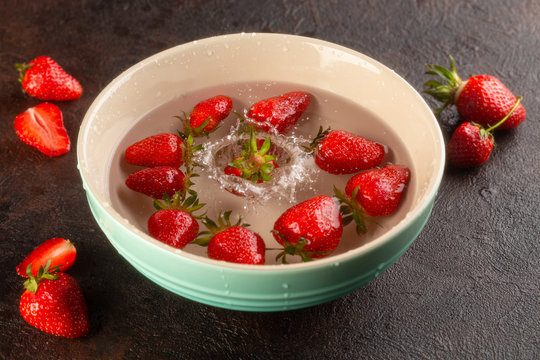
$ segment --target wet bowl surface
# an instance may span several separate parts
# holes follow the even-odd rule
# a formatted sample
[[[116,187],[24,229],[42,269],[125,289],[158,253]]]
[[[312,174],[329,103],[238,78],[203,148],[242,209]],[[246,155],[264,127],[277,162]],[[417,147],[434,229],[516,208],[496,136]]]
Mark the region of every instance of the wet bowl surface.
[[[245,311],[276,311],[307,307],[340,297],[369,283],[401,257],[421,231],[430,215],[444,169],[444,142],[437,122],[424,100],[405,80],[382,64],[356,51],[321,40],[284,34],[242,33],[209,38],[177,46],[145,59],[122,73],[103,90],[90,107],[81,125],[77,147],[78,165],[91,210],[101,228],[117,251],[145,276],[168,290],[190,299],[214,306]],[[230,82],[270,81],[284,82],[320,88],[356,103],[398,134],[411,160],[411,175],[415,180],[408,190],[415,196],[409,199],[408,211],[399,222],[376,238],[362,245],[316,261],[283,265],[276,264],[260,266],[224,263],[170,247],[152,238],[125,218],[112,204],[109,183],[109,171],[113,154],[117,151],[118,142],[141,116],[176,97],[184,89],[205,88]],[[336,118],[336,128],[350,125]]]

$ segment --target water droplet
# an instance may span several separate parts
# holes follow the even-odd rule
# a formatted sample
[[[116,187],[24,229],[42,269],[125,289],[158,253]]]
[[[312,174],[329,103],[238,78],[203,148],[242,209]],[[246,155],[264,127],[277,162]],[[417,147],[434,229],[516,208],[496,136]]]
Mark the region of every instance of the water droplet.
[[[288,289],[289,287],[289,285],[287,283],[283,283],[282,286],[284,289]]]

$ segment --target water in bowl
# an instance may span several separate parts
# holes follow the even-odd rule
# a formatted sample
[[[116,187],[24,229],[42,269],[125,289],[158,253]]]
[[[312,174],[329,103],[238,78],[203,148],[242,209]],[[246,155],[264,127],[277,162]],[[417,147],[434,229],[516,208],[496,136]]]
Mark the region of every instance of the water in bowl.
[[[141,168],[126,163],[123,158],[125,149],[133,143],[148,136],[162,132],[174,133],[183,130],[181,122],[173,116],[189,113],[195,104],[210,97],[221,94],[231,97],[233,101],[233,111],[217,130],[206,137],[197,138],[195,143],[204,143],[205,149],[198,155],[201,166],[198,170],[201,176],[193,179],[194,183],[193,189],[197,191],[201,201],[207,204],[205,208],[209,216],[214,218],[221,212],[233,210],[233,217],[240,215],[251,228],[262,236],[268,248],[280,247],[271,234],[274,222],[288,208],[297,203],[318,195],[332,196],[334,185],[343,190],[350,175],[331,175],[317,168],[312,157],[302,154],[301,146],[309,143],[321,126],[345,130],[384,144],[388,150],[384,163],[405,164],[411,171],[411,178],[397,211],[390,216],[377,218],[375,223],[368,222],[368,232],[358,237],[352,224],[344,228],[343,238],[334,254],[340,254],[368,243],[389,230],[405,217],[412,204],[416,183],[411,159],[403,143],[384,121],[357,104],[323,89],[276,82],[254,82],[250,83],[233,83],[192,91],[179,90],[179,96],[150,111],[135,122],[119,142],[111,161],[109,177],[109,192],[112,206],[133,225],[146,232],[147,220],[155,210],[151,199],[127,188],[124,182],[128,175]],[[294,129],[283,137],[273,137],[273,142],[281,152],[283,168],[276,170],[274,182],[257,185],[231,176],[222,175],[222,171],[230,155],[236,152],[238,117],[233,113],[244,114],[252,104],[262,99],[297,90],[308,91],[311,95],[311,103]],[[185,247],[184,251],[206,257],[206,248],[190,244]],[[277,251],[273,250],[266,253],[266,264],[274,264]],[[247,196],[238,196],[229,191],[232,187],[242,192]],[[290,257],[289,262],[301,261]]]

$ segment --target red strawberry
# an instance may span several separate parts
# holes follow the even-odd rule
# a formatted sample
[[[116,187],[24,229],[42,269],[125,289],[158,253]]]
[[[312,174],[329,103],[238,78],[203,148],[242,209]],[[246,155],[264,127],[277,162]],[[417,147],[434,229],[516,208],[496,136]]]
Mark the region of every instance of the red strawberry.
[[[315,163],[323,170],[333,174],[351,174],[363,170],[379,166],[382,162],[385,156],[385,147],[379,143],[364,138],[342,130],[330,130],[322,131],[322,126],[317,136],[308,149],[315,148]]]
[[[29,108],[15,118],[14,125],[15,130],[19,138],[25,143],[36,148],[47,156],[58,156],[70,151],[70,141],[66,130],[64,126],[62,113],[58,107],[51,103],[42,103],[32,108]]]
[[[31,61],[28,65],[24,64],[15,64],[20,73],[19,81],[22,83],[23,90],[30,95],[41,100],[61,101],[78,99],[81,95],[83,90],[79,82],[70,75],[66,73],[60,65],[52,59],[44,56],[40,56]]]
[[[212,259],[236,263],[262,265],[265,261],[265,244],[260,235],[242,226],[234,226],[220,232],[212,237],[208,245],[208,256]]]
[[[77,281],[67,274],[60,272],[56,273],[54,269],[50,269],[48,263],[45,268],[41,267],[39,273],[34,277],[28,268],[29,279],[25,283],[25,291],[20,298],[20,313],[29,324],[45,332],[58,336],[69,338],[83,337],[89,333],[90,326],[85,299]]]
[[[308,261],[314,258],[319,258],[327,256],[335,250],[339,243],[343,232],[342,220],[338,206],[330,196],[317,196],[300,203],[286,210],[276,221],[273,228],[273,234],[275,238],[280,244],[284,246],[284,251],[276,258],[281,258],[285,263],[285,254],[301,255],[303,261]]]
[[[509,89],[498,79],[489,75],[479,75],[473,76],[464,81],[457,74],[454,58],[450,56],[450,69],[435,65],[427,65],[429,69],[426,74],[439,76],[448,84],[444,85],[440,81],[431,80],[425,83],[425,92],[431,95],[437,100],[443,103],[441,107],[435,110],[436,116],[449,105],[454,104],[462,117],[467,121],[476,123],[488,128],[494,125],[509,112],[518,100]],[[526,112],[523,106],[519,105],[505,123],[499,129],[513,129],[526,119]]]
[[[236,263],[260,265],[264,264],[265,260],[265,244],[260,235],[246,228],[248,225],[242,223],[242,219],[240,216],[235,224],[231,224],[230,217],[232,211],[228,211],[222,214],[220,213],[216,222],[206,216],[202,220],[207,229],[199,234],[199,236],[194,243],[203,246],[207,246],[207,255],[212,259]]]
[[[275,156],[268,154],[272,146],[271,140],[269,137],[265,139],[256,139],[254,131],[251,131],[249,141],[247,141],[243,144],[244,149],[241,156],[234,158],[233,161],[226,166],[224,170],[225,174],[241,177],[255,183],[259,183],[272,180],[271,175],[275,169],[279,167],[275,160]]]
[[[460,125],[453,133],[451,138],[447,146],[447,153],[448,161],[454,166],[464,168],[478,166],[486,162],[491,154],[494,144],[493,135],[489,132],[479,125],[473,124],[469,122],[465,122]]]
[[[247,114],[247,118],[251,119],[255,126],[264,131],[269,133],[286,134],[297,122],[310,103],[310,95],[302,91],[296,91],[284,94],[280,96],[273,97],[262,100],[252,105]]]
[[[493,126],[487,129],[478,124],[467,122],[463,123],[454,131],[450,140],[447,146],[447,153],[448,161],[454,166],[464,168],[478,166],[486,162],[490,155],[494,146],[494,142],[493,131],[497,128],[504,125],[511,117],[512,113],[517,109],[522,97],[518,97],[517,102],[507,115]]]
[[[168,166],[158,166],[150,168],[146,168],[135,172],[129,175],[125,182],[128,188],[154,198],[162,199],[165,193],[170,197],[171,197],[178,191],[183,189],[185,176],[179,169]]]
[[[407,167],[399,165],[386,165],[385,167],[370,170],[357,174],[348,181],[345,188],[346,195],[350,198],[356,192],[355,199],[362,207],[366,213],[372,216],[383,216],[392,214],[397,208],[400,202],[402,193],[409,178],[410,172]]]
[[[179,136],[168,133],[160,133],[162,134],[153,135],[137,142],[128,147],[125,152],[125,159],[129,164],[148,167],[163,166],[169,166],[177,168],[183,164],[183,148],[182,150],[183,141]]]
[[[194,240],[198,234],[199,230],[199,226],[195,218],[190,213],[183,210],[168,209],[164,209],[156,212],[148,219],[148,231],[151,236],[167,244],[176,248],[181,249]]]
[[[170,199],[167,195],[163,201],[156,200],[154,204],[158,211],[153,214],[149,219],[147,224],[149,233],[154,238],[171,246],[181,249],[191,242],[197,237],[199,230],[199,225],[196,219],[199,217],[192,214],[203,207],[205,203],[199,203],[196,192],[188,188],[182,191],[176,192]]]
[[[34,249],[15,269],[20,276],[27,277],[27,269],[30,264],[32,276],[37,276],[39,268],[45,266],[49,260],[52,267],[59,266],[59,270],[63,272],[69,269],[75,261],[76,257],[76,248],[71,241],[61,238],[53,238],[44,242]]]
[[[188,118],[185,121],[186,133],[191,131],[194,136],[198,136],[205,135],[214,130],[229,114],[232,109],[232,99],[223,95],[218,95],[200,102],[196,104]]]

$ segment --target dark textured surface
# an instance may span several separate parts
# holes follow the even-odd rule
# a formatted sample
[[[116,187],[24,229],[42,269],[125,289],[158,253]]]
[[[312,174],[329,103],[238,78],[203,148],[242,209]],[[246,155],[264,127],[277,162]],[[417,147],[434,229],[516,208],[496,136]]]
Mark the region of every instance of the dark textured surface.
[[[147,1],[2,1],[0,8],[0,275],[0,359],[170,359],[183,358],[266,359],[538,359],[540,355],[539,248],[540,164],[537,88],[540,75],[540,3],[535,1],[429,1],[337,1]],[[425,80],[425,62],[447,64],[446,52],[456,57],[461,74],[488,73],[498,76],[514,93],[523,95],[529,119],[513,132],[497,133],[497,146],[486,166],[466,171],[447,169],[433,213],[424,231],[403,258],[370,285],[333,302],[302,310],[267,314],[234,312],[194,303],[166,291],[140,275],[114,250],[91,216],[77,171],[75,147],[67,155],[52,159],[21,143],[13,131],[14,116],[39,102],[22,94],[12,64],[42,55],[50,55],[80,80],[86,92],[80,100],[60,104],[74,146],[80,122],[94,98],[115,76],[145,57],[178,44],[213,35],[245,31],[292,33],[328,40],[361,51],[392,68],[420,91]],[[68,340],[44,334],[26,324],[17,308],[23,287],[14,267],[37,245],[49,237],[68,237],[76,243],[79,257],[70,273],[80,282],[87,300],[92,324],[91,334],[84,339]],[[442,126],[446,136],[458,119],[451,109]]]

